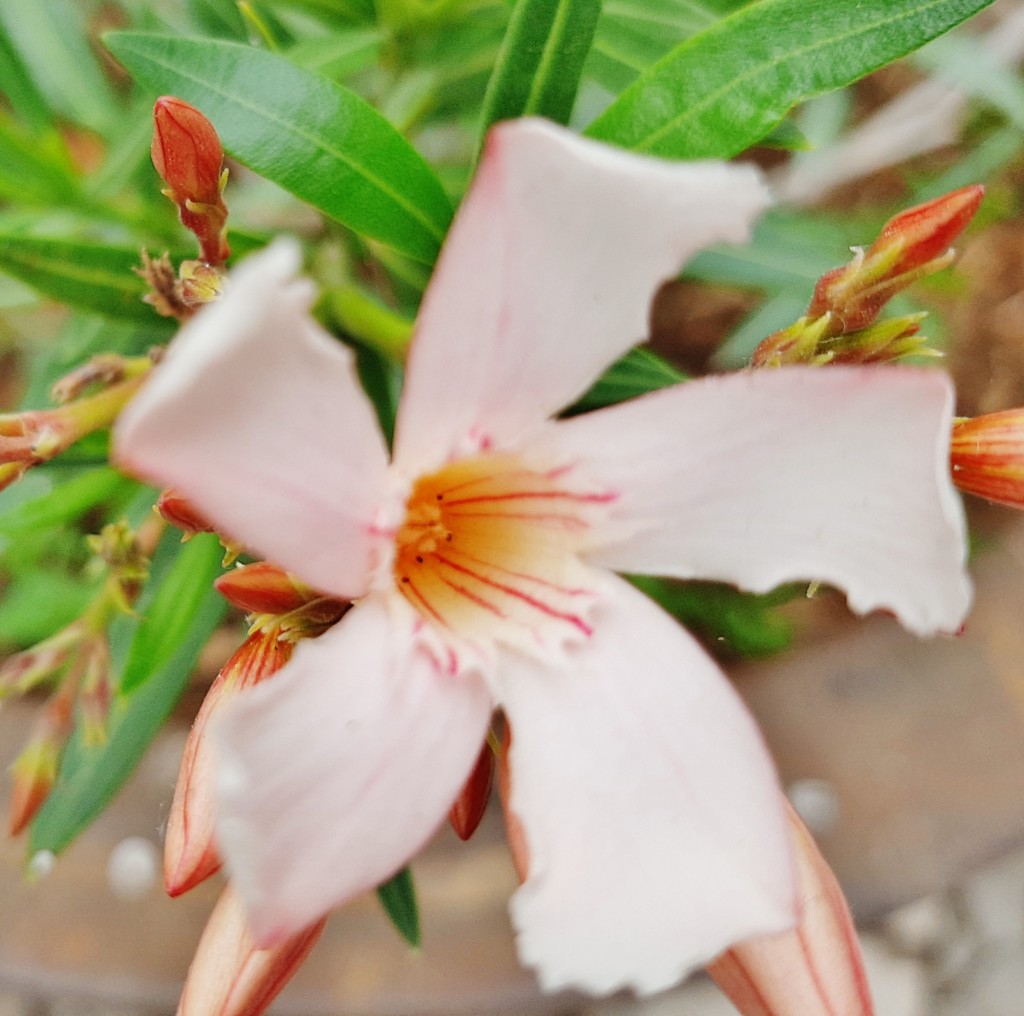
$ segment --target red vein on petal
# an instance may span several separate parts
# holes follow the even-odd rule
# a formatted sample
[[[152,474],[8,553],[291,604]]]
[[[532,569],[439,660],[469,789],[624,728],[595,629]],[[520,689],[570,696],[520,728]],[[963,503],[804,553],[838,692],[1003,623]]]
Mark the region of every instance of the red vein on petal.
[[[444,627],[450,627],[447,622],[428,600],[422,592],[416,587],[411,578],[407,576],[402,576],[402,583],[406,593],[411,595],[422,608],[427,613],[439,624]]]
[[[806,930],[802,922],[795,930],[801,953],[816,993],[825,1011],[822,1016],[838,1016],[827,993],[813,953],[807,941]]]
[[[589,594],[591,590],[579,587],[565,587],[531,574],[513,570],[501,565],[480,558],[468,553],[453,544],[448,544],[447,553],[455,555],[472,563],[505,575],[513,579],[532,582],[544,588],[569,596],[576,596]]]
[[[585,503],[605,503],[615,498],[611,493],[593,494],[583,494],[570,491],[553,490],[549,491],[531,491],[527,490],[498,494],[484,494],[451,500],[446,498],[443,503],[445,508],[458,507],[468,504],[499,502],[504,502],[516,500],[533,500],[544,499]]]
[[[454,562],[440,554],[434,555],[438,561],[460,573],[476,579],[485,585],[494,588],[522,601],[545,615],[563,620],[573,625],[584,634],[588,636],[592,635],[592,628],[579,617],[559,611],[522,591],[490,579]]]

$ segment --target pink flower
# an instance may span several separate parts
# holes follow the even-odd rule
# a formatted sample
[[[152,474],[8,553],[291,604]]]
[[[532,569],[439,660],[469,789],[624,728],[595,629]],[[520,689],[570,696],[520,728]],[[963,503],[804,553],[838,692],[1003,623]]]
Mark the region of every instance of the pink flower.
[[[446,243],[417,321],[391,459],[347,351],[313,322],[311,284],[293,280],[298,253],[280,244],[242,265],[225,296],[186,325],[152,380],[124,414],[116,437],[120,460],[138,474],[175,487],[221,529],[315,587],[357,603],[337,626],[299,649],[274,680],[238,696],[219,724],[218,834],[233,883],[248,907],[256,944],[270,947],[390,876],[429,839],[458,795],[478,756],[496,706],[513,728],[511,806],[526,839],[530,871],[511,903],[520,953],[549,988],[660,990],[739,940],[793,927],[798,909],[788,822],[770,760],[750,716],[715,664],[675,621],[610,570],[726,580],[757,591],[802,578],[844,587],[853,610],[887,609],[920,634],[957,629],[970,603],[961,508],[947,474],[952,389],[940,373],[914,369],[789,369],[699,380],[573,419],[551,420],[643,335],[654,287],[703,246],[742,239],[767,198],[751,167],[671,164],[614,151],[534,119],[497,127]]]

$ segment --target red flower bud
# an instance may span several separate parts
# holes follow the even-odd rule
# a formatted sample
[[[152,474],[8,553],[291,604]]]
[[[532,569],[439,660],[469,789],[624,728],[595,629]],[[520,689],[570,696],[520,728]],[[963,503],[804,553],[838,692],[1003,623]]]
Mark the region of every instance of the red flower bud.
[[[950,450],[953,483],[961,490],[1016,508],[1024,508],[1024,409],[1018,408],[955,422],[952,434]]]
[[[166,488],[161,493],[155,506],[156,511],[165,521],[184,532],[187,536],[214,531],[212,526],[176,488]]]
[[[468,840],[475,831],[483,817],[490,797],[495,768],[495,756],[490,744],[485,742],[472,772],[458,797],[449,812],[449,821],[457,835],[464,841]]]
[[[156,101],[154,108],[154,133],[151,148],[152,160],[158,173],[168,186],[165,194],[178,205],[181,223],[194,233],[199,241],[203,260],[213,265],[221,265],[230,254],[225,232],[227,209],[221,196],[226,177],[223,167],[223,149],[214,127],[201,112],[182,100],[171,96],[163,96]]]
[[[828,314],[833,314],[842,334],[869,327],[889,300],[913,282],[946,266],[953,255],[951,245],[967,225],[977,210],[985,193],[982,185],[971,185],[898,213],[884,225],[877,239],[866,251],[859,249],[850,264],[829,271],[818,281],[806,316],[812,319]]]
[[[158,173],[167,184],[176,203],[182,205],[188,202],[211,205],[219,202],[224,155],[219,138],[212,124],[199,110],[180,99],[169,96],[157,98],[154,108],[154,131],[151,149],[152,161]]]
[[[911,271],[945,254],[973,218],[984,196],[984,187],[980,185],[969,185],[898,213],[884,225],[878,238],[868,252],[883,255],[893,249],[898,249],[899,255],[889,268],[889,276],[901,274]]]
[[[283,569],[269,562],[264,561],[241,566],[220,576],[214,583],[215,587],[230,603],[249,613],[280,615],[289,613],[320,597],[321,594],[309,588]]]
[[[280,639],[278,629],[274,627],[252,633],[221,670],[205,697],[192,728],[185,748],[168,820],[164,849],[164,876],[166,892],[172,897],[180,895],[201,882],[220,868],[221,861],[215,845],[213,813],[214,789],[214,760],[207,730],[210,719],[224,704],[246,688],[254,686],[280,670],[290,658],[294,649],[294,642]]]

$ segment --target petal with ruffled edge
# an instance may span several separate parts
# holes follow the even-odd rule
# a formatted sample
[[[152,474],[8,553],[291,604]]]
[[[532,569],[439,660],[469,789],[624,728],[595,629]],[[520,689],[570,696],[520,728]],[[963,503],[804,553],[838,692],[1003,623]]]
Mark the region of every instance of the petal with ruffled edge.
[[[789,368],[702,379],[555,424],[533,451],[579,464],[590,480],[618,494],[609,521],[592,527],[592,561],[620,571],[728,581],[757,593],[791,580],[820,580],[844,589],[854,612],[891,609],[912,632],[956,631],[970,604],[971,590],[965,567],[965,530],[962,507],[949,479],[948,451],[953,397],[950,381],[938,371],[888,366],[881,368]]]
[[[444,818],[472,769],[488,729],[492,701],[483,683],[471,671],[453,675],[422,647],[400,605],[390,608],[382,597],[371,597],[356,605],[329,633],[299,645],[289,665],[272,680],[250,690],[228,705],[213,730],[220,765],[217,805],[217,834],[232,882],[247,904],[256,945],[269,947],[315,921],[331,909],[386,880],[422,847]]]
[[[521,959],[536,967],[545,989],[575,986],[600,994],[630,985],[643,993],[663,989],[737,940],[792,927],[796,917],[794,877],[785,816],[771,762],[752,719],[725,678],[696,642],[664,612],[623,581],[608,575],[591,640],[567,651],[564,666],[544,665],[515,656],[501,661],[497,690],[512,729],[510,808],[522,824],[529,860],[526,881],[513,898],[512,911]]]
[[[584,393],[606,367],[647,335],[648,311],[657,286],[699,250],[717,242],[745,240],[752,221],[768,204],[766,191],[753,167],[706,163],[680,165],[621,152],[535,118],[502,124],[490,132],[477,174],[450,231],[419,314],[396,431],[396,461],[412,472],[433,468],[466,439],[503,445]]]
[[[225,296],[203,310],[181,330],[151,379],[125,410],[115,430],[116,459],[124,468],[153,482],[175,487],[222,531],[297,574],[310,585],[349,599],[365,591],[375,543],[372,527],[385,484],[387,455],[374,412],[355,375],[351,353],[316,325],[308,312],[313,296],[311,284],[293,278],[300,262],[297,246],[281,241],[251,258],[232,274]]]

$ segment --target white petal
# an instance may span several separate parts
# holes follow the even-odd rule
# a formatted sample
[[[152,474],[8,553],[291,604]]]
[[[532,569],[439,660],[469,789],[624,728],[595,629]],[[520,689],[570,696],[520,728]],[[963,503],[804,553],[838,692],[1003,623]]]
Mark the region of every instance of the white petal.
[[[292,661],[275,678],[245,693],[227,707],[215,730],[220,766],[217,824],[219,841],[232,881],[247,904],[255,940],[264,948],[301,930],[329,911],[392,876],[432,835],[458,794],[476,760],[489,723],[492,702],[482,683],[471,674],[451,675],[415,642],[409,629],[396,623],[383,599],[374,597],[361,602],[327,634],[299,646]]]
[[[759,593],[791,580],[819,580],[845,589],[852,610],[889,609],[918,634],[956,630],[969,608],[971,592],[965,568],[965,530],[962,507],[949,478],[948,452],[953,396],[949,380],[938,371],[887,366],[872,368],[785,368],[703,379],[556,424],[543,439],[544,454],[580,462],[593,481],[619,493],[609,525],[594,533],[593,561],[621,571],[728,581]]]
[[[602,994],[628,985],[644,992],[662,990],[739,939],[792,927],[796,914],[794,879],[785,814],[772,765],[753,722],[725,677],[685,631],[632,587],[610,576],[607,601],[595,612],[595,637],[568,655],[564,669],[547,669],[526,659],[511,659],[500,675],[500,696],[511,726],[511,808],[523,826],[529,857],[527,879],[512,901],[521,959],[537,968],[546,989],[574,986]]]
[[[680,165],[618,151],[539,120],[525,119],[492,129],[476,177],[451,229],[420,311],[396,433],[396,460],[418,471],[444,460],[464,440],[502,445],[581,395],[610,363],[646,336],[649,306],[657,286],[701,248],[722,241],[742,241],[768,198],[754,168],[711,163]]]
[[[364,592],[376,538],[371,531],[385,482],[386,452],[374,413],[355,376],[352,354],[317,326],[308,312],[312,297],[310,284],[293,279],[299,263],[297,247],[280,241],[249,259],[231,276],[225,296],[200,312],[178,335],[151,379],[122,415],[115,432],[116,458],[129,470],[153,482],[176,487],[222,531],[303,578],[308,584],[346,598]]]

